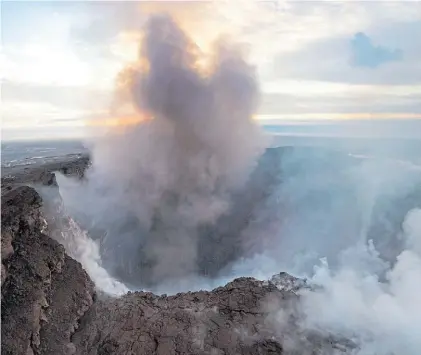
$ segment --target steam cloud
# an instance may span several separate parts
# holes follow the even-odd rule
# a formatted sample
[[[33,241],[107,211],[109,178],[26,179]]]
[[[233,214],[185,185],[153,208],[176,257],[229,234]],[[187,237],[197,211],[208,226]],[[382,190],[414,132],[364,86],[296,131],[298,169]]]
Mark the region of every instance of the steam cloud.
[[[282,169],[284,179],[272,197],[267,209],[261,212],[263,221],[252,229],[262,234],[261,226],[273,220],[278,221],[277,230],[269,248],[255,258],[237,265],[238,271],[254,275],[261,278],[283,270],[308,279],[312,283],[321,287],[312,292],[302,291],[300,307],[302,313],[301,328],[341,339],[350,339],[354,347],[345,352],[351,354],[400,354],[415,355],[420,350],[421,310],[418,300],[421,280],[421,166],[400,160],[377,157],[354,158],[341,154],[323,153],[322,149],[312,151],[297,149],[283,158]],[[278,327],[282,330],[285,325],[283,313],[280,311]],[[377,151],[382,141],[374,140],[373,146]],[[265,265],[256,270],[252,265]],[[298,344],[293,342],[292,348]]]
[[[406,249],[397,256],[396,262],[392,268],[381,259],[372,245],[361,245],[341,253],[341,266],[336,270],[329,269],[329,264],[325,261],[315,269],[315,274],[312,280],[323,287],[321,291],[304,294],[302,305],[306,318],[302,326],[307,329],[322,330],[327,334],[339,335],[355,342],[354,354],[403,354],[414,355],[418,353],[421,345],[420,335],[421,327],[421,309],[417,296],[421,290],[420,286],[421,278],[421,255],[419,245],[421,238],[421,209],[414,209],[407,214],[403,226],[403,233]],[[379,271],[385,272],[385,280],[379,280]]]

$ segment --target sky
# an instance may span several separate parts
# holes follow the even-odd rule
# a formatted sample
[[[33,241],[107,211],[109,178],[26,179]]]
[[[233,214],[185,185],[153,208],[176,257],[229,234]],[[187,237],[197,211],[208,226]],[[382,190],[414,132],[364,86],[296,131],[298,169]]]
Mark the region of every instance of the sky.
[[[186,23],[198,42],[225,30],[237,40],[248,45],[250,60],[256,66],[262,91],[262,101],[257,114],[261,122],[328,119],[421,119],[421,1],[280,1],[260,2],[249,0],[233,0],[227,3],[183,2],[171,2],[170,7]],[[1,43],[0,64],[2,87],[2,139],[57,138],[71,138],[86,135],[86,121],[107,115],[116,75],[125,65],[136,57],[140,30],[149,8],[157,8],[157,2],[113,1],[1,1]]]

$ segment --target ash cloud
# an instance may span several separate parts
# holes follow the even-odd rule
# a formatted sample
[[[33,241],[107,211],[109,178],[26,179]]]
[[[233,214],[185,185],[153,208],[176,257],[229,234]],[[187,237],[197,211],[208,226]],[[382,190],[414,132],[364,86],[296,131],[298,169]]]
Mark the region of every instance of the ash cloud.
[[[149,284],[196,275],[198,271],[197,262],[197,245],[200,237],[198,230],[212,225],[231,209],[231,195],[243,187],[263,150],[265,142],[261,133],[252,118],[259,102],[259,89],[253,67],[246,62],[240,47],[222,40],[215,44],[215,51],[204,73],[198,69],[202,58],[199,49],[168,14],[154,14],[146,21],[138,62],[123,73],[126,82],[124,99],[132,103],[136,114],[152,118],[138,124],[124,127],[122,132],[111,132],[95,141],[92,150],[92,166],[87,173],[85,182],[71,193],[61,188],[67,206],[91,231],[93,238],[96,232],[101,244],[102,261],[113,274],[128,282]]]

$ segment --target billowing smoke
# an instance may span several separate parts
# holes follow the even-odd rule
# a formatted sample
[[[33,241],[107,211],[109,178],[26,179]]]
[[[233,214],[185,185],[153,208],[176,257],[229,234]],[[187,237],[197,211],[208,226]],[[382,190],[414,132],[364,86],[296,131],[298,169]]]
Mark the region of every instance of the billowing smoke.
[[[208,75],[201,76],[196,67],[198,58],[194,54],[193,44],[172,19],[165,15],[156,15],[151,17],[147,23],[141,48],[141,60],[147,63],[148,68],[130,71],[129,91],[137,109],[153,119],[126,129],[124,134],[110,136],[96,143],[93,154],[94,169],[106,179],[124,185],[126,190],[118,198],[135,212],[137,218],[149,228],[154,216],[160,215],[168,227],[174,222],[182,228],[195,227],[201,223],[211,223],[228,209],[227,192],[242,185],[262,149],[258,128],[251,120],[258,101],[258,89],[253,69],[243,60],[239,51],[224,43],[219,46]]]
[[[92,167],[87,173],[85,183],[69,192],[64,190],[65,182],[59,183],[65,203],[82,224],[100,239],[102,260],[107,269],[127,282],[138,286],[163,282],[168,279],[178,280],[198,273],[197,250],[203,230],[215,224],[219,218],[230,212],[232,195],[243,187],[263,150],[263,137],[252,119],[259,101],[259,90],[253,67],[246,63],[240,47],[222,40],[217,42],[212,57],[206,57],[169,14],[156,14],[150,16],[144,27],[138,62],[124,71],[124,104],[131,103],[138,121],[121,127],[96,140],[92,152]]]

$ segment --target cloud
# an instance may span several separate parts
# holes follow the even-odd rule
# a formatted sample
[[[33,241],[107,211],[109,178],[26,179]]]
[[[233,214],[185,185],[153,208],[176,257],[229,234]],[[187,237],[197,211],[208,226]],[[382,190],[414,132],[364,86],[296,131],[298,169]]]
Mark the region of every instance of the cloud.
[[[291,89],[288,93],[289,88],[287,82],[283,91],[266,93],[262,97],[262,102],[258,113],[263,115],[275,113],[279,115],[286,114],[305,114],[310,113],[314,114],[357,113],[378,114],[385,113],[390,114],[417,113],[421,114],[421,88],[417,91],[411,92],[412,87],[406,86],[402,87],[400,93],[392,86],[386,88],[390,90],[380,90],[376,86],[340,85],[331,85],[338,91],[335,93],[329,93],[330,85],[317,85],[319,82],[313,82],[313,87],[307,92],[295,92]]]
[[[107,42],[116,36],[123,29],[127,31],[132,30],[140,30],[142,23],[139,19],[138,2],[93,2],[87,2],[84,8],[84,12],[91,20],[78,26],[73,26],[70,30],[71,37],[77,42],[89,45],[96,45]]]
[[[61,86],[13,82],[6,79],[2,84],[2,100],[3,104],[20,102],[23,104],[27,102],[32,103],[46,104],[67,110],[69,109],[88,110],[96,110],[103,109],[110,99],[111,93],[104,88],[90,88],[76,89],[70,86]]]
[[[333,36],[315,41],[298,51],[290,53],[282,53],[276,56],[272,67],[267,74],[267,79],[273,80],[290,79],[350,84],[385,85],[421,85],[421,44],[412,39],[421,37],[421,21],[406,23],[397,23],[370,29],[371,37],[375,42],[385,43],[385,46],[393,48],[399,47],[405,55],[398,61],[390,61],[385,65],[380,65],[374,70],[367,66],[354,66],[350,60],[355,55],[349,41],[349,36]]]
[[[86,137],[86,132],[84,127],[62,126],[57,126],[47,126],[24,128],[2,128],[1,135],[2,141],[35,140],[43,140],[72,139],[77,139]]]
[[[399,61],[403,59],[403,52],[399,49],[389,49],[385,47],[381,46],[377,46],[373,44],[371,39],[366,34],[362,32],[358,32],[351,41],[352,53],[353,53],[352,62],[354,66],[360,67],[377,68],[379,65],[394,61]]]
[[[55,105],[48,101],[14,100],[7,99],[2,101],[2,139],[6,140],[37,139],[79,138],[86,136],[87,133],[85,124],[87,119],[91,119],[105,116],[109,112],[103,111],[97,111],[90,109],[83,109],[77,106],[66,106]]]
[[[312,28],[312,34],[317,32],[317,36],[307,36],[300,30],[301,36],[293,37],[297,43],[293,50],[279,49],[272,57],[272,61],[261,72],[261,80],[264,87],[272,87],[264,96],[260,113],[265,114],[304,113],[365,112],[369,113],[390,112],[420,112],[421,64],[421,42],[413,40],[421,36],[421,18],[416,3],[362,2],[344,3],[312,3],[302,7],[299,2],[289,10],[301,23],[293,26],[294,30],[302,24],[301,19],[305,19],[308,28]],[[324,21],[324,25],[311,20],[310,14],[316,14]],[[357,33],[361,33],[357,37],[356,48],[351,45],[350,40]],[[336,25],[336,21],[342,21],[346,26]],[[284,43],[281,35],[280,44]]]

